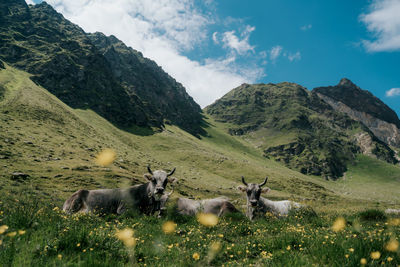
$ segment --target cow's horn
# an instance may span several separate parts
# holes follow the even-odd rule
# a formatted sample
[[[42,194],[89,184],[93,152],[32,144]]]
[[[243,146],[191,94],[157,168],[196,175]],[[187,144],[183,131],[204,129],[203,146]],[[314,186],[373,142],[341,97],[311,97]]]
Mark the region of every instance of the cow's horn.
[[[245,181],[245,179],[243,175],[242,178],[242,183],[247,186],[248,185]]]
[[[264,182],[259,185],[260,187],[266,184],[266,183],[268,179],[268,177],[266,177],[264,181]]]
[[[170,176],[175,172],[176,168],[175,168],[168,174],[166,175],[169,176]]]
[[[153,172],[152,172],[149,164],[147,167],[148,172],[151,174],[153,174]]]

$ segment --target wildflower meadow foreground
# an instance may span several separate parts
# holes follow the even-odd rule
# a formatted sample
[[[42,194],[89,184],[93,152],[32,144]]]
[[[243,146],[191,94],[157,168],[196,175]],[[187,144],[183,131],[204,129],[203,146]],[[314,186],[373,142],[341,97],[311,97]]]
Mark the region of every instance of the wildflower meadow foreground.
[[[25,201],[17,201],[12,204],[8,201],[0,203],[0,266],[130,266],[134,265],[145,266],[359,266],[376,266],[380,265],[395,266],[400,264],[400,254],[398,238],[400,231],[400,218],[386,216],[378,210],[371,210],[350,214],[319,214],[315,217],[305,213],[291,214],[281,220],[269,214],[266,218],[251,222],[239,213],[222,218],[209,214],[200,214],[196,217],[177,216],[173,206],[169,207],[168,214],[162,219],[134,214],[100,216],[93,214],[83,214],[67,215],[57,207],[50,207]]]

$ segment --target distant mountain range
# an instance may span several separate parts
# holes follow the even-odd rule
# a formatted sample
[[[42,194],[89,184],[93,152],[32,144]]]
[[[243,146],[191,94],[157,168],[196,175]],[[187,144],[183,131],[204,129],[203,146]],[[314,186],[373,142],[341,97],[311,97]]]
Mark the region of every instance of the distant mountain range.
[[[241,138],[261,150],[264,156],[280,162],[305,174],[323,176],[329,179],[337,179],[343,175],[359,152],[393,164],[398,163],[397,151],[400,147],[400,121],[395,112],[369,92],[361,89],[344,77],[337,86],[320,87],[310,91],[300,85],[293,83],[242,85],[234,89],[202,111],[200,107],[187,93],[184,87],[165,72],[153,61],[144,57],[141,53],[127,46],[115,37],[97,33],[86,33],[78,26],[70,22],[46,3],[28,6],[24,0],[11,0],[0,3],[0,68],[4,68],[3,62],[30,73],[33,81],[46,89],[72,108],[92,110],[117,126],[128,131],[136,127],[161,128],[166,124],[173,124],[198,137],[205,134],[205,124],[203,120],[203,112],[222,123],[230,134]]]

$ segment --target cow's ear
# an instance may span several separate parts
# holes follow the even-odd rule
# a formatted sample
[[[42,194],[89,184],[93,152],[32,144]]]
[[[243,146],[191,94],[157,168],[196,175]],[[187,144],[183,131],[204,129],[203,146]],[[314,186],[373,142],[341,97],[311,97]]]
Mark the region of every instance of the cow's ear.
[[[144,174],[144,178],[150,182],[154,180],[154,177],[150,174]]]
[[[175,177],[168,177],[168,180],[171,184],[176,182],[179,180]]]
[[[246,192],[247,191],[247,187],[242,185],[240,185],[236,188],[239,190],[243,192]]]
[[[266,187],[262,189],[262,193],[267,193],[271,191],[272,190],[268,187]]]

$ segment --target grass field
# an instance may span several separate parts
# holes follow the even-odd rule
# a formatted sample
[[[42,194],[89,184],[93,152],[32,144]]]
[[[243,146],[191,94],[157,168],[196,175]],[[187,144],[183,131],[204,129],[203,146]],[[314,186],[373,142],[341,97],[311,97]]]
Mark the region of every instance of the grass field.
[[[371,209],[400,208],[400,168],[365,156],[359,156],[355,165],[351,166],[343,179],[335,182],[300,174],[262,156],[262,152],[245,140],[228,135],[222,125],[208,117],[207,136],[198,139],[174,126],[167,126],[162,132],[138,128],[125,131],[114,126],[92,111],[71,109],[45,90],[31,82],[27,73],[8,67],[0,72],[0,192],[0,224],[9,226],[0,236],[0,265],[9,266],[43,265],[48,266],[60,265],[71,266],[113,265],[120,266],[135,264],[151,266],[191,266],[220,265],[241,266],[246,264],[280,266],[358,266],[362,257],[371,265],[387,264],[396,266],[400,264],[398,252],[385,251],[384,246],[390,239],[399,237],[399,226],[388,218],[362,218],[359,212]],[[154,169],[177,169],[175,175],[179,180],[170,203],[171,209],[167,217],[160,220],[153,217],[133,216],[67,216],[60,211],[63,201],[73,192],[81,188],[89,189],[123,187],[144,182],[147,163]],[[311,218],[294,215],[282,220],[270,217],[251,223],[241,216],[222,219],[216,226],[208,228],[198,223],[195,218],[177,216],[172,209],[174,201],[179,196],[202,198],[224,195],[237,202],[240,209],[246,200],[236,188],[243,174],[250,181],[258,182],[269,175],[268,185],[272,190],[268,196],[272,199],[290,199],[307,204],[317,211],[319,217]],[[113,148],[117,153],[117,159],[108,167],[96,166],[94,159],[104,148]],[[128,249],[115,236],[116,229],[133,228],[136,246]],[[330,227],[340,215],[348,221],[343,231],[335,232]],[[161,229],[165,221],[172,221],[178,225],[173,234],[165,234]],[[28,174],[27,179],[12,179],[11,174],[17,171]],[[376,251],[381,253],[379,259],[371,260],[370,253]],[[219,242],[220,248],[210,252],[212,242]]]

